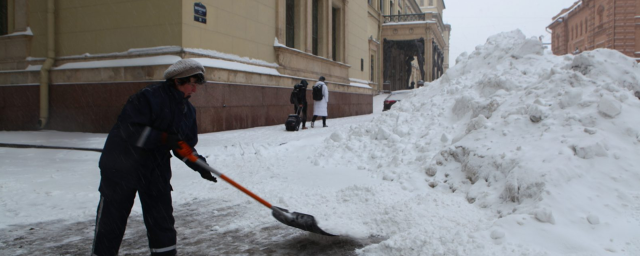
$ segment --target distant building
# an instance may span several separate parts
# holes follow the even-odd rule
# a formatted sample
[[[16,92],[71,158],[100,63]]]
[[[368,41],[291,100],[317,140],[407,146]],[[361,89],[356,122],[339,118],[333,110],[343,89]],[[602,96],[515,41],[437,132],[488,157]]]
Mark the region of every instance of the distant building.
[[[576,54],[581,52],[598,48],[605,48],[617,50],[628,56],[640,61],[640,0],[581,0],[576,2],[568,8],[564,9],[552,19],[552,23],[547,28],[552,32],[552,50],[555,55]]]
[[[442,17],[445,6],[444,0],[380,0],[378,5],[375,1],[369,1],[374,7],[380,10],[383,15],[382,29],[381,33],[383,52],[383,91],[391,91],[408,89],[413,81],[416,87],[421,86],[423,82],[431,82],[441,77],[448,68],[449,64],[449,41],[451,26],[444,23]]]

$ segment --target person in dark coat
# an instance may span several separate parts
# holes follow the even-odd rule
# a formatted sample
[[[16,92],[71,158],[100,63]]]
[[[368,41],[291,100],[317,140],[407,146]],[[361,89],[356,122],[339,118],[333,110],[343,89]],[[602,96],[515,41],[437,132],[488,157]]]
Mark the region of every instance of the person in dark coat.
[[[98,205],[92,255],[117,255],[124,235],[127,221],[137,193],[141,203],[144,221],[147,231],[148,242],[152,255],[176,255],[176,232],[174,225],[170,180],[172,175],[170,165],[171,151],[179,148],[178,141],[183,141],[193,148],[198,142],[196,110],[189,101],[190,96],[196,92],[196,87],[205,83],[204,68],[198,61],[183,58],[171,66],[163,73],[166,81],[150,85],[130,97],[123,108],[105,143],[99,163],[101,178],[99,189],[101,197]],[[200,173],[201,177],[212,182],[218,181],[209,171],[187,161],[187,166]],[[180,157],[174,150],[173,155]],[[201,155],[197,157],[206,161]]]
[[[297,84],[293,87],[297,90],[297,96],[293,98],[294,109],[294,113],[298,113],[298,109],[301,108],[300,117],[301,115],[302,130],[307,129],[306,125],[307,115],[307,108],[308,104],[306,98],[306,94],[308,83],[305,79],[302,79],[300,83],[301,84]]]

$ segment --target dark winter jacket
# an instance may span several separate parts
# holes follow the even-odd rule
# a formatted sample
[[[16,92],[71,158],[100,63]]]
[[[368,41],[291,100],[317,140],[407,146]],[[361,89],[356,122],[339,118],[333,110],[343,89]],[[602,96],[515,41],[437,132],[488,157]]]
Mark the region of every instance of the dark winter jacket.
[[[306,98],[307,88],[308,84],[306,80],[302,80],[300,84],[296,84],[293,88],[297,90],[297,96],[292,99],[294,105],[298,106],[301,104],[306,107],[307,106],[307,102]]]
[[[132,187],[149,190],[170,188],[171,169],[170,164],[170,148],[161,142],[162,132],[177,134],[191,147],[195,147],[198,141],[197,132],[196,113],[195,109],[182,92],[176,89],[171,82],[163,82],[148,86],[130,97],[124,107],[108,136],[99,162],[102,178],[111,179]],[[143,147],[135,146],[143,130],[147,126],[152,129]]]

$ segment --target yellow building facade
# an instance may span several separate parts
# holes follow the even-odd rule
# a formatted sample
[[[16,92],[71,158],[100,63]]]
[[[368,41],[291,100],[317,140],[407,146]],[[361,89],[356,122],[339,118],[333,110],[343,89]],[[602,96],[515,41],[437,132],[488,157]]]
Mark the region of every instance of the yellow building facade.
[[[207,84],[201,87],[191,100],[198,111],[199,132],[209,132],[281,124],[293,108],[289,102],[290,89],[303,78],[313,84],[320,75],[326,77],[332,99],[329,105],[329,118],[367,114],[372,112],[372,97],[381,90],[384,70],[382,46],[385,16],[392,15],[391,10],[414,13],[420,11],[415,1],[284,0],[64,0],[0,0],[0,9],[7,13],[0,22],[0,130],[24,130],[47,129],[68,131],[107,132],[115,121],[128,96],[151,83],[161,81],[165,69],[180,58],[194,58],[206,67]],[[309,90],[310,113],[313,106]]]

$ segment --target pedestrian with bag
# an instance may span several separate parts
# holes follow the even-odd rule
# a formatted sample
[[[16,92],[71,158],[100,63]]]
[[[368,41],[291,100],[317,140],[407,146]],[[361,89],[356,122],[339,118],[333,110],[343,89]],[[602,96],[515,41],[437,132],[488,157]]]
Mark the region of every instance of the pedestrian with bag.
[[[291,97],[291,102],[294,106],[294,113],[298,113],[300,115],[301,119],[302,126],[302,130],[307,129],[306,125],[307,115],[307,110],[308,104],[306,98],[306,94],[308,83],[305,79],[302,79],[300,83],[295,85]]]
[[[129,98],[117,119],[106,140],[99,163],[101,178],[99,190],[101,195],[97,211],[95,234],[92,249],[92,255],[117,255],[125,232],[127,221],[137,193],[140,201],[151,255],[177,255],[176,234],[171,195],[172,188],[170,182],[171,177],[170,152],[179,157],[175,150],[180,148],[178,142],[183,141],[191,147],[195,147],[198,141],[196,110],[189,100],[192,94],[196,92],[196,87],[205,83],[205,69],[199,62],[189,59],[182,59],[170,66],[164,73],[165,81],[147,86]],[[217,182],[216,178],[206,169],[187,160],[186,164],[208,181]],[[194,152],[201,159],[206,162],[204,157]]]
[[[313,93],[312,91],[314,102],[314,114],[311,123],[311,127],[314,128],[314,123],[318,116],[322,117],[323,127],[328,127],[326,124],[326,119],[328,115],[327,112],[327,107],[329,100],[329,93],[327,85],[325,83],[325,76],[320,76],[317,83],[313,87]]]

